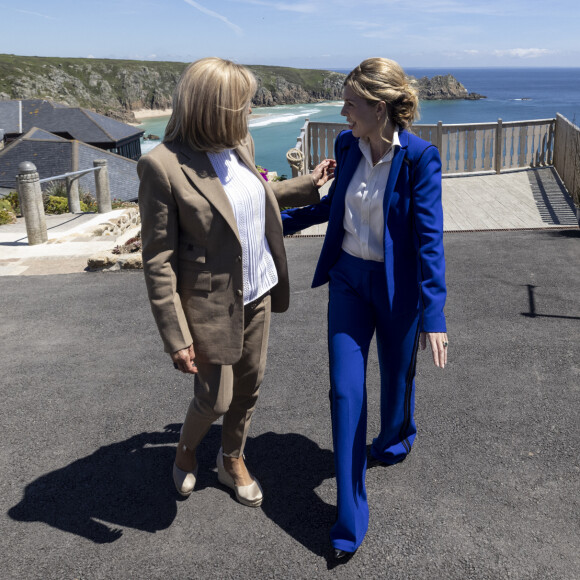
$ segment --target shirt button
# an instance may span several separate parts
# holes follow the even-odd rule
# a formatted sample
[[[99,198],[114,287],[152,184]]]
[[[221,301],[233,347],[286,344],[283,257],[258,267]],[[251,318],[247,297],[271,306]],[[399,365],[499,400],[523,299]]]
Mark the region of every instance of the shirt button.
[[[243,297],[243,291],[240,289],[239,288],[236,292],[237,295],[241,297],[242,295]]]

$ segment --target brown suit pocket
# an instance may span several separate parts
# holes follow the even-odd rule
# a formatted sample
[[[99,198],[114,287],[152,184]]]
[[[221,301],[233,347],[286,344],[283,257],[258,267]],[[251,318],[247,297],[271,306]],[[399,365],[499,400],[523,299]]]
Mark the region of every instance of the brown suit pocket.
[[[206,248],[202,246],[197,246],[190,243],[182,243],[180,246],[180,260],[190,261],[196,263],[206,263]]]
[[[211,292],[211,272],[198,270],[191,267],[191,264],[181,262],[179,275],[178,286],[185,289],[206,292]]]

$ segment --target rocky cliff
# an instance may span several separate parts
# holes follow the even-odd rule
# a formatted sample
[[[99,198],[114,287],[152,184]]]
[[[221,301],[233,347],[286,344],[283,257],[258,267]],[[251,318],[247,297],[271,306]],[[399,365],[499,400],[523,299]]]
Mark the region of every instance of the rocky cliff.
[[[176,83],[186,64],[174,62],[134,61],[98,59],[78,59],[0,55],[0,100],[42,98],[74,106],[88,108],[121,120],[134,121],[133,111],[140,109],[165,109],[171,107],[171,96]],[[257,78],[259,87],[253,102],[254,106],[268,106],[284,104],[307,103],[341,99],[344,74],[330,71],[249,65]],[[461,99],[482,97],[469,92],[451,75],[435,77],[431,80],[426,77],[418,80],[421,99]]]
[[[444,76],[440,75],[435,76],[430,79],[426,76],[417,80],[420,98],[423,100],[448,100],[469,99],[473,100],[487,98],[477,93],[470,92],[456,79],[450,74]]]

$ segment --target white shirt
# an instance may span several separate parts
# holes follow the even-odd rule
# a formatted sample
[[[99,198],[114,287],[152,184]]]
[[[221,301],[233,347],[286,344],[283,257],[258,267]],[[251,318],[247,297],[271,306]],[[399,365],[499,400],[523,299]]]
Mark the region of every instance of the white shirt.
[[[345,200],[345,212],[343,223],[345,233],[342,245],[342,249],[353,256],[368,260],[384,262],[384,213],[383,204],[384,194],[396,146],[400,148],[400,143],[397,130],[395,129],[391,149],[373,166],[371,151],[369,142],[359,138],[359,147],[362,153],[362,157],[351,179],[347,189]]]
[[[237,225],[242,248],[243,286],[244,305],[260,297],[277,284],[278,278],[274,261],[265,234],[265,204],[266,198],[264,185],[261,181],[240,159],[234,150],[229,149],[216,153],[207,154],[231,204]]]

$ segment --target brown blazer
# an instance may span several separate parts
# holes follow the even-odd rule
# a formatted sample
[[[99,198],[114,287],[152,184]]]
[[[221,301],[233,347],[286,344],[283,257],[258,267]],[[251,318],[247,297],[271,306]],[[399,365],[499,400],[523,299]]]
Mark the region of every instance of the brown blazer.
[[[193,344],[197,361],[218,364],[233,364],[241,358],[244,326],[242,252],[237,226],[231,205],[207,155],[177,143],[163,143],[141,158],[137,167],[140,180],[139,201],[142,224],[143,264],[150,303],[166,352],[174,352]],[[310,175],[276,183],[264,182],[266,197],[265,233],[278,273],[278,283],[271,291],[273,312],[284,312],[289,306],[289,283],[279,206],[301,206],[318,202],[320,197]],[[250,136],[236,150],[241,160],[262,180],[255,167],[253,142]]]

